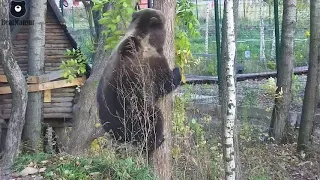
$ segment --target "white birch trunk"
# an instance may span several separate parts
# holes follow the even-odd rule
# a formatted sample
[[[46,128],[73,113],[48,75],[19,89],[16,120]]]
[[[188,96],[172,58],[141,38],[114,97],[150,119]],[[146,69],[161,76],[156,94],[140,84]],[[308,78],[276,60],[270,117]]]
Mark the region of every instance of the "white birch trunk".
[[[235,73],[234,69],[235,67],[235,55],[236,51],[235,36],[234,18],[233,11],[233,0],[225,0],[226,30],[226,57],[226,69],[223,71],[226,73],[221,76],[225,76],[227,86],[225,90],[226,94],[225,102],[222,103],[226,105],[226,112],[221,112],[223,113],[224,129],[224,148],[225,154],[224,152],[225,172],[225,179],[230,180],[235,180],[235,160],[234,153],[235,155],[234,148],[234,130],[236,115],[236,98],[235,77],[234,79]]]
[[[272,34],[273,32],[272,36],[272,40],[271,55],[271,59],[274,60],[275,60],[275,58],[276,54],[275,56],[276,51],[275,42],[276,44],[275,40],[276,42],[275,33],[275,29],[273,28]]]
[[[264,34],[265,36],[264,29],[264,25],[263,12],[262,14],[263,10],[263,3],[265,3],[261,0],[260,3],[260,61],[264,63],[265,64],[266,64],[265,49],[265,41]]]
[[[209,13],[210,11],[209,6],[209,2],[207,6],[206,19],[206,29],[205,34],[206,32],[205,37],[205,53],[208,54],[209,44],[208,46],[209,42],[208,44],[209,34],[208,36],[209,32]]]

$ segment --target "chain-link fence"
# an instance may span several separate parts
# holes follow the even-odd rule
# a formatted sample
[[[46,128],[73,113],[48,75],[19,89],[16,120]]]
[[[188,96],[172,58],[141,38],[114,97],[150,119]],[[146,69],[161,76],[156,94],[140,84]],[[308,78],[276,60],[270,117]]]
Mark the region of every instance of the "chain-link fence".
[[[266,2],[266,0],[239,0],[238,10],[237,31],[237,54],[238,72],[247,73],[274,71],[276,67],[275,54],[274,16],[273,1]],[[195,13],[200,23],[199,30],[202,36],[195,38],[191,38],[191,50],[193,54],[193,60],[189,67],[184,71],[188,74],[199,75],[217,75],[216,38],[214,7],[214,1],[198,0],[193,0],[195,7]],[[308,37],[309,31],[309,4],[304,1],[298,1],[297,12],[297,20],[295,37],[294,42],[294,52],[295,56],[294,63],[295,67],[306,66],[308,61],[309,45]],[[90,41],[90,34],[86,12],[84,8],[78,8],[74,7],[64,10],[64,16],[67,22],[68,29],[74,37],[85,54],[89,57],[91,57],[90,49],[93,47]],[[223,15],[223,1],[219,0],[217,5],[219,10],[220,22],[220,29]],[[281,34],[282,11],[283,9],[281,2],[279,5],[279,26]],[[206,37],[208,37],[208,47],[206,46]],[[206,47],[209,50],[206,54]],[[207,16],[207,11],[210,14]],[[208,27],[206,23],[208,20]]]
[[[261,0],[239,0],[238,10],[237,31],[237,63],[244,67],[244,73],[248,73],[274,71],[276,67],[275,57],[275,53],[274,16],[274,7],[271,1],[267,3]],[[201,37],[191,39],[192,49],[193,54],[195,54],[194,61],[186,71],[187,74],[208,75],[217,75],[216,67],[217,59],[216,55],[217,47],[216,49],[215,26],[214,5],[213,1],[198,0],[193,2],[196,6],[195,12],[200,23],[200,29]],[[294,63],[295,67],[307,66],[309,44],[308,40],[309,26],[309,4],[304,2],[299,2],[297,8],[297,20],[295,37],[294,42],[294,50],[295,58]],[[223,9],[223,1],[219,0],[218,6],[220,19],[220,28]],[[280,32],[281,34],[282,11],[283,9],[282,4],[279,4],[279,23]],[[205,54],[206,44],[206,34],[208,31],[208,54],[210,55]],[[206,23],[207,19],[209,25],[207,30]],[[209,10],[209,18],[207,18],[207,10]]]

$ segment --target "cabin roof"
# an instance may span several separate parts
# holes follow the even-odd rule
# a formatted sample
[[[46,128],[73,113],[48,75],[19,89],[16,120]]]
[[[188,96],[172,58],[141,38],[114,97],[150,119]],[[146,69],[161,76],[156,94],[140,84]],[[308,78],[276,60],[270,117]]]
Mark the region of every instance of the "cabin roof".
[[[71,43],[72,47],[76,49],[77,48],[77,44],[75,40],[71,34],[68,30],[67,27],[66,22],[55,1],[56,0],[47,0],[47,1],[51,7],[60,24],[67,36]]]

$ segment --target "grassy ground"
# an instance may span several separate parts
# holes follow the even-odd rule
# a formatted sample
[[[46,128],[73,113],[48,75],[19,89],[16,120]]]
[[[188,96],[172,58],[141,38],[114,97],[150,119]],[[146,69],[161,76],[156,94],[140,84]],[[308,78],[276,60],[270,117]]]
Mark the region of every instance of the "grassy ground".
[[[208,95],[213,95],[212,99],[217,99],[217,87],[214,85],[199,85],[195,86],[185,86],[181,91],[186,95],[176,99],[172,128],[173,132],[173,147],[172,151],[173,175],[173,180],[208,180],[223,179],[223,169],[220,120],[214,117],[203,114],[196,116],[191,115],[195,112],[186,112],[184,106],[185,102],[189,101],[188,96],[189,93],[196,93]],[[266,127],[257,126],[256,121],[243,116],[240,134],[240,147],[241,169],[244,179],[256,180],[293,179],[318,179],[320,176],[320,143],[319,145],[320,134],[317,129],[314,135],[312,149],[310,153],[300,155],[296,153],[296,143],[281,145],[276,145],[269,142],[261,141],[261,137],[265,137],[265,131]],[[154,179],[151,169],[139,153],[129,151],[125,151],[119,156],[113,148],[109,147],[99,151],[86,157],[74,157],[63,154],[55,155],[50,155],[41,153],[34,155],[25,154],[20,156],[17,160],[14,167],[15,172],[11,176],[17,179],[20,172],[29,166],[29,170],[42,171],[28,176],[24,176],[24,179],[38,176],[47,179],[112,179],[119,180],[132,179],[141,180]],[[268,92],[272,87],[273,82],[266,81],[238,82],[238,101],[240,105],[244,105],[264,107],[272,106],[272,98],[268,98]],[[298,101],[303,93],[303,88],[298,90],[293,99],[297,101],[291,109],[300,111],[301,105]],[[296,83],[303,87],[305,82],[305,76],[300,76],[296,78]],[[297,129],[292,135],[294,142],[297,140]]]
[[[41,153],[34,155],[23,155],[18,158],[14,167],[17,173],[13,173],[11,178],[16,179],[42,179],[80,180],[84,179],[133,180],[143,180],[154,179],[150,168],[141,163],[136,158],[126,158],[105,154],[101,154],[96,156],[82,157],[73,157],[66,155],[50,155]],[[240,143],[241,171],[244,179],[256,180],[297,179],[295,180],[312,179],[317,180],[320,176],[320,163],[319,141],[313,144],[314,150],[304,157],[296,153],[296,144],[277,145],[260,141],[258,136],[260,131],[249,124],[244,124],[242,128],[240,136]],[[215,127],[205,128],[205,138],[207,142],[203,145],[200,144],[194,134],[188,138],[177,139],[178,135],[174,137],[173,162],[173,170],[174,180],[206,180],[223,179],[223,170],[222,151],[220,141],[217,137],[221,134],[218,123]],[[41,172],[30,175],[18,177],[18,172],[32,171],[33,168]],[[178,146],[180,148],[179,153],[175,153]]]

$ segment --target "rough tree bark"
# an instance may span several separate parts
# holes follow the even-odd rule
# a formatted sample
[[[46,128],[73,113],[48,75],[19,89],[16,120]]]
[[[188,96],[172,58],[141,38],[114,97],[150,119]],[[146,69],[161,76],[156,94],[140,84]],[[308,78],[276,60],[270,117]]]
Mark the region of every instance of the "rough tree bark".
[[[45,46],[45,26],[47,7],[47,1],[40,1],[42,2],[34,1],[30,1],[30,16],[31,20],[34,20],[34,25],[30,26],[29,30],[28,51],[28,75],[38,76],[44,73]],[[43,92],[42,91],[38,92],[34,92],[28,93],[28,103],[26,117],[26,121],[25,126],[23,132],[23,138],[26,142],[26,150],[29,150],[33,152],[38,152],[41,147],[41,130],[43,115]]]
[[[171,160],[172,160],[171,149],[172,144],[171,137],[171,125],[173,101],[173,96],[167,96],[160,104],[164,117],[164,131],[163,131],[165,139],[164,143],[157,149],[153,155],[153,164],[155,172],[159,179],[164,180],[171,180],[172,173]],[[166,14],[166,39],[164,47],[164,54],[167,58],[169,62],[168,62],[170,67],[173,68],[174,64],[175,57],[174,34],[174,28],[176,9],[176,0],[163,0],[161,1],[154,1],[154,8],[160,10]]]
[[[236,117],[236,100],[235,75],[234,65],[236,52],[235,35],[235,29],[233,0],[225,0],[224,3],[224,16],[222,26],[222,58],[223,58],[221,66],[222,73],[220,90],[221,102],[221,107],[223,130],[223,139],[224,153],[223,151],[225,170],[225,179],[235,179],[235,161],[234,138],[234,132]]]
[[[319,85],[319,74],[318,74],[320,66],[319,63],[320,59],[319,58],[319,53],[320,31],[319,33],[320,25],[320,0],[312,0],[310,3],[310,37],[309,60],[309,67],[307,77],[307,81],[305,89],[301,119],[299,133],[297,150],[301,152],[302,151],[309,150],[311,139],[312,128],[313,124],[316,105],[316,101],[317,97],[316,95],[316,91]]]
[[[92,43],[96,42],[97,40],[97,36],[96,32],[97,30],[94,25],[97,25],[94,22],[93,15],[92,6],[93,8],[93,4],[90,0],[90,2],[88,2],[85,0],[81,0],[81,1],[85,7],[86,12],[88,20],[89,27],[91,38]]]
[[[74,105],[73,114],[73,125],[71,134],[67,149],[67,153],[74,155],[78,155],[85,154],[90,146],[90,143],[97,137],[101,135],[104,131],[101,127],[96,129],[95,125],[99,122],[96,97],[97,86],[106,64],[109,53],[104,50],[105,43],[105,39],[103,35],[101,35],[98,44],[95,55],[92,71],[92,73],[83,86],[82,86],[78,103]]]
[[[2,24],[0,27],[0,59],[5,74],[12,92],[12,107],[6,136],[5,145],[1,161],[0,162],[0,177],[2,172],[12,165],[14,158],[17,156],[21,140],[21,136],[23,127],[25,122],[25,116],[28,96],[27,95],[27,85],[24,77],[20,68],[17,63],[13,58],[12,46],[10,38],[10,28],[9,24]],[[9,4],[7,0],[0,0],[0,19],[8,21],[9,19]]]
[[[94,56],[93,66],[90,77],[85,82],[84,86],[82,86],[78,103],[73,107],[73,125],[72,130],[68,144],[66,150],[68,154],[77,155],[86,154],[89,147],[92,141],[96,138],[100,136],[105,132],[101,126],[97,128],[95,124],[100,123],[97,111],[97,107],[96,94],[98,83],[102,74],[108,58],[111,53],[104,49],[106,41],[105,37],[102,33],[98,35],[99,39]],[[112,7],[108,4],[106,4],[103,9],[101,13],[105,12]],[[100,32],[104,31],[102,26],[101,26]]]
[[[270,136],[274,138],[277,143],[288,141],[287,136],[290,125],[289,120],[289,113],[291,101],[291,90],[292,82],[293,66],[294,54],[293,47],[296,22],[296,0],[283,0],[283,19],[282,23],[281,46],[281,52],[279,61],[279,66],[277,66],[277,72],[278,74],[276,95],[275,100],[275,104],[273,108],[272,117],[270,127]]]

